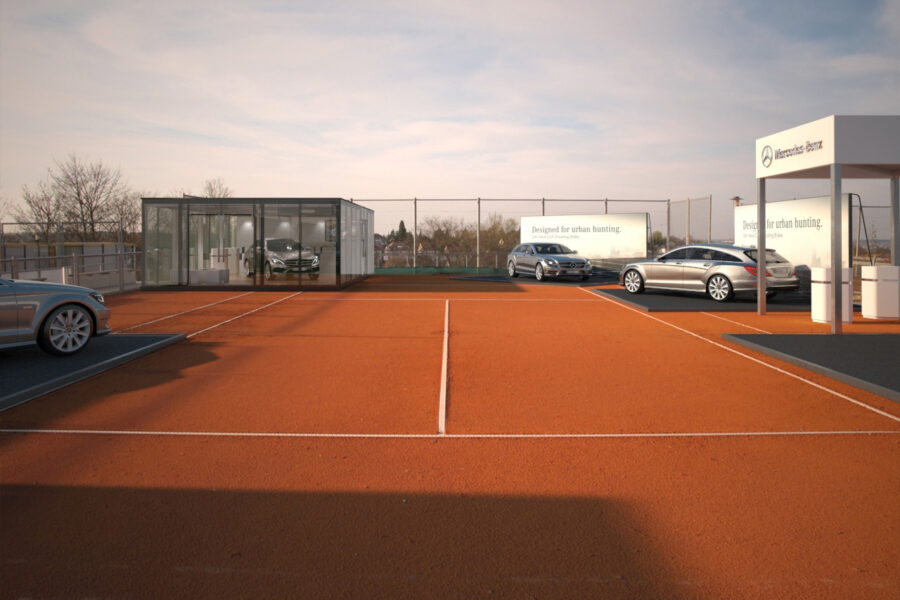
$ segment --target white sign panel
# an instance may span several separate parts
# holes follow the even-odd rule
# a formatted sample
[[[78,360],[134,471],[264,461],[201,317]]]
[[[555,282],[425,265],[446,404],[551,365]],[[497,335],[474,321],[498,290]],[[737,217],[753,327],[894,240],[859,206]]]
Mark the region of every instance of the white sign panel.
[[[775,250],[796,266],[803,265],[810,267],[831,267],[831,196],[813,198],[766,203],[766,248]],[[736,246],[757,247],[757,205],[745,205],[734,208],[734,238]],[[841,217],[843,248],[843,266],[850,267],[850,197],[846,193],[842,198],[842,212]]]
[[[833,164],[835,160],[835,117],[831,116],[762,138],[756,140],[756,178],[759,179]]]
[[[521,242],[558,242],[578,251],[578,254],[591,259],[616,258],[642,258],[647,256],[647,235],[648,213],[628,213],[624,214],[521,217]]]

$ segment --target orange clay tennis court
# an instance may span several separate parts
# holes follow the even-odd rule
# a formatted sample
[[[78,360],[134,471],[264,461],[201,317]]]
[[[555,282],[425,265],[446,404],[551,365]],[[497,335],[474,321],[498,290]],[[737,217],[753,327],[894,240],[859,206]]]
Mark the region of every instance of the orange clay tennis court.
[[[900,586],[900,404],[722,340],[722,333],[826,333],[829,326],[811,323],[808,313],[646,313],[578,287],[460,281],[436,277],[373,278],[341,292],[150,292],[109,297],[115,331],[185,333],[188,340],[0,413],[2,465],[2,595],[6,597],[747,598],[897,598]],[[845,332],[900,332],[897,322],[849,324]]]

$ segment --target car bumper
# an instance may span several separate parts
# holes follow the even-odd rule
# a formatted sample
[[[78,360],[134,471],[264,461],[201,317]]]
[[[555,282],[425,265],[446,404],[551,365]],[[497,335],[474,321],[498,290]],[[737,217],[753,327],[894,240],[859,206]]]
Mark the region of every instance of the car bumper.
[[[102,309],[95,309],[94,314],[96,322],[95,333],[96,337],[107,335],[112,331],[109,325],[109,320],[111,312],[107,307]]]
[[[766,289],[769,291],[790,291],[799,289],[799,281],[798,277],[782,278],[767,277],[766,280]],[[758,288],[758,280],[754,279],[735,281],[733,285],[735,292],[755,292]]]
[[[568,276],[590,276],[592,273],[592,268],[587,268],[583,269],[577,268],[573,269],[569,268],[554,267],[548,265],[544,267],[544,272],[545,276],[553,277]]]

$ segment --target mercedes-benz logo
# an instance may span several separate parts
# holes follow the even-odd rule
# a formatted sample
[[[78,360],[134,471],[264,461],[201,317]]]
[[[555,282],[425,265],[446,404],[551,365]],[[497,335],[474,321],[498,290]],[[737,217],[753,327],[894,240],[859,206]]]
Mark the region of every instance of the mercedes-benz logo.
[[[773,161],[774,153],[772,147],[766,144],[762,151],[761,157],[762,165],[766,168],[770,167]]]

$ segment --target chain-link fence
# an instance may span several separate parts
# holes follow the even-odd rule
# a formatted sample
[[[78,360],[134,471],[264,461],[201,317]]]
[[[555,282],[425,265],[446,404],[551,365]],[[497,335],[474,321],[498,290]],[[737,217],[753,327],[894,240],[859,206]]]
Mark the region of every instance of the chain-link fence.
[[[414,199],[351,199],[351,201],[372,208],[376,215],[375,266],[381,273],[388,269],[430,271],[504,271],[507,255],[520,240],[520,221],[522,216],[543,216],[648,213],[648,249],[651,257],[671,246],[669,238],[670,209],[674,203],[667,199],[550,199],[473,198],[463,199]],[[706,198],[706,210],[696,209],[691,218],[696,227],[708,232],[711,227],[711,212],[708,207],[710,198]]]

